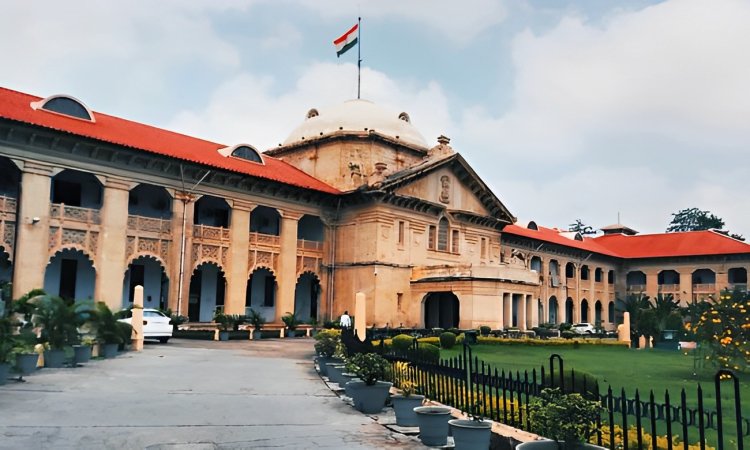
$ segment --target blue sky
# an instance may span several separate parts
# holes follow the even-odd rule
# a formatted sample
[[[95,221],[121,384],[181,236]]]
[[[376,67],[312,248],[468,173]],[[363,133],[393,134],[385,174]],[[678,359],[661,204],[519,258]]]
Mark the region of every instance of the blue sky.
[[[331,105],[356,96],[356,51],[351,51],[337,60],[332,41],[362,17],[363,96],[393,111],[406,111],[429,142],[444,133],[518,218],[563,228],[578,218],[597,228],[615,222],[619,211],[624,223],[643,232],[662,232],[676,210],[696,206],[725,218],[729,230],[750,236],[750,191],[747,187],[750,143],[750,2],[739,0],[674,0],[660,1],[466,0],[462,1],[386,0],[366,2],[303,0],[185,0],[109,2],[67,1],[5,2],[0,20],[0,50],[4,56],[0,85],[41,96],[64,92],[79,98],[95,110],[229,144],[247,142],[264,150],[283,141],[310,108]]]

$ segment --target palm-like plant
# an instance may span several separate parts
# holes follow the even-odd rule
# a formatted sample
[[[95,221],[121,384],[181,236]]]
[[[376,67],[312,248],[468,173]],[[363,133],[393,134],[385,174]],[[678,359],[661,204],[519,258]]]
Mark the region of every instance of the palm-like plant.
[[[640,294],[636,295],[628,295],[624,301],[619,299],[616,302],[617,310],[621,312],[628,312],[630,315],[631,340],[634,341],[642,334],[639,328],[639,320],[642,311],[650,309],[652,306],[649,296]]]
[[[91,319],[92,313],[91,303],[85,302],[68,302],[59,297],[44,296],[36,298],[36,308],[32,318],[34,325],[41,327],[41,340],[49,344],[51,349],[60,350],[66,346],[78,342],[79,338],[78,327]]]
[[[124,332],[119,324],[124,322],[118,322],[115,315],[106,304],[102,302],[98,302],[95,307],[93,316],[93,320],[96,330],[97,339],[104,344],[120,344],[124,342],[123,337]]]

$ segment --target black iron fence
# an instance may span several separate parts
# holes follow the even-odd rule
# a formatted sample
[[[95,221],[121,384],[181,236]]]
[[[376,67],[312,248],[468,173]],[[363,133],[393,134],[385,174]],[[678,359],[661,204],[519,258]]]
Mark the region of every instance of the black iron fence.
[[[393,383],[399,387],[407,380],[415,385],[417,392],[439,402],[464,411],[471,411],[477,407],[483,416],[524,430],[530,430],[528,407],[530,399],[539,395],[543,388],[557,387],[568,393],[576,392],[589,399],[599,400],[604,410],[598,422],[595,443],[613,449],[664,449],[705,450],[710,448],[743,450],[745,441],[750,439],[750,419],[742,417],[739,378],[730,370],[721,370],[716,373],[713,387],[715,397],[706,396],[700,385],[696,386],[695,404],[684,388],[674,400],[666,390],[662,396],[651,391],[643,397],[637,389],[632,397],[627,396],[624,387],[618,394],[609,385],[602,394],[598,382],[572,369],[566,371],[562,357],[556,354],[551,355],[548,368],[543,365],[530,371],[508,371],[493,367],[473,356],[471,346],[464,344],[462,353],[455,357],[446,359],[426,358],[424,353],[418,351],[419,344],[416,338],[408,351],[399,351],[387,348],[382,343],[375,349],[395,366],[397,362],[409,363],[404,370],[393,370]],[[723,405],[722,393],[728,383],[732,385],[731,405]]]

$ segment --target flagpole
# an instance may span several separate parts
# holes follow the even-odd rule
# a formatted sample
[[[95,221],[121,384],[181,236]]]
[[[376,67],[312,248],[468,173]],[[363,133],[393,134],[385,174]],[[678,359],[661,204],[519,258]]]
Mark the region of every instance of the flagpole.
[[[361,54],[361,17],[358,17],[358,43],[357,48],[358,46],[358,84],[357,99],[360,99],[361,71],[361,61],[362,63]]]

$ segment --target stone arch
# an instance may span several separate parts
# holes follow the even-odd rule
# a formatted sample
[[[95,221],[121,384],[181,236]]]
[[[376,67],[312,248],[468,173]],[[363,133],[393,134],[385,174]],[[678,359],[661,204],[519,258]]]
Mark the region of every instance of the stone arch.
[[[588,300],[584,298],[584,299],[581,300],[580,307],[580,322],[589,322],[589,304]]]
[[[425,295],[422,300],[423,322],[425,328],[458,328],[460,321],[460,301],[457,295],[451,291],[441,291],[439,292],[430,292]]]
[[[565,322],[568,323],[573,323],[574,321],[574,303],[572,297],[568,297],[565,302]]]
[[[78,244],[70,243],[61,244],[49,250],[49,259],[51,259],[58,254],[66,250],[78,251],[84,254],[91,262],[92,266],[96,272],[98,272],[95,261],[96,261],[95,257],[89,249],[82,245]]]
[[[548,298],[548,319],[547,317],[549,323],[555,324],[559,323],[559,319],[558,315],[559,307],[557,297],[553,295]]]
[[[604,323],[602,302],[600,300],[596,300],[594,308],[594,325],[596,326],[600,326]]]
[[[276,275],[274,271],[271,267],[261,265],[253,268],[248,274],[245,295],[245,312],[248,313],[250,308],[260,313],[267,322],[274,322],[276,313],[276,296],[278,284],[276,280]]]
[[[166,309],[168,306],[169,279],[167,273],[167,266],[162,259],[155,255],[147,253],[140,253],[129,258],[128,265],[123,275],[123,284],[122,303],[125,308],[133,302],[134,296],[134,288],[137,284],[143,286],[144,290],[143,306],[147,308],[155,308]]]
[[[317,319],[319,315],[318,313],[321,288],[319,275],[311,271],[305,271],[298,276],[295,287],[294,307],[294,311],[297,315],[299,319],[306,322],[313,318]]]
[[[48,293],[68,299],[93,299],[97,273],[94,263],[94,258],[83,249],[73,245],[68,245],[51,254],[45,269],[43,289]]]
[[[225,273],[221,265],[213,261],[201,261],[192,271],[190,280],[188,302],[188,316],[190,321],[208,322],[212,320],[214,313],[218,310],[223,309],[226,290],[226,278]]]

